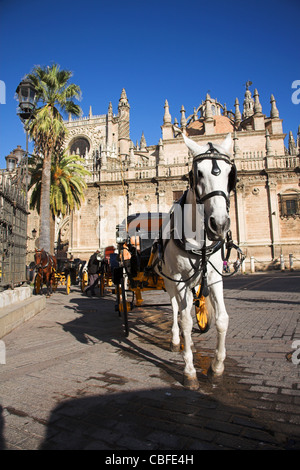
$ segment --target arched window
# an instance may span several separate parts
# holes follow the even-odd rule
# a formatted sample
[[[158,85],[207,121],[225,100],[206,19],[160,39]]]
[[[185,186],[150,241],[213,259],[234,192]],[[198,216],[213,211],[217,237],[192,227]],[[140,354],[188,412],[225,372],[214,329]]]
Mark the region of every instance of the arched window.
[[[80,155],[80,157],[84,158],[89,151],[90,149],[90,144],[88,140],[86,138],[82,137],[77,137],[71,142],[70,149],[70,154],[73,154]]]

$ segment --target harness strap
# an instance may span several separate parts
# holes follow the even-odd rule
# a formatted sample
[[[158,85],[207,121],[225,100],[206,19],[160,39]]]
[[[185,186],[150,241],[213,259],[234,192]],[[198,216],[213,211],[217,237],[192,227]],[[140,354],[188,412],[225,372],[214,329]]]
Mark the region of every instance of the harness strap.
[[[196,202],[200,204],[202,204],[208,199],[215,196],[221,196],[225,198],[227,206],[229,205],[229,199],[225,192],[220,190],[215,190],[201,197],[196,193]]]

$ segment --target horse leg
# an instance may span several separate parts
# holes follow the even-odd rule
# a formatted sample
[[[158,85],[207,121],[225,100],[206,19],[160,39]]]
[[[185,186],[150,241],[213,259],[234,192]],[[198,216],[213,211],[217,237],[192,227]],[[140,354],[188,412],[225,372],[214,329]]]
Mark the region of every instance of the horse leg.
[[[180,350],[180,333],[178,321],[178,304],[175,296],[173,296],[172,298],[171,296],[171,301],[173,312],[173,319],[172,332],[171,351],[175,352],[179,352]]]
[[[47,292],[46,296],[49,297],[50,297],[51,293],[51,276],[50,276],[47,274],[46,280]]]
[[[193,353],[192,349],[193,345],[192,338],[192,332],[193,322],[191,314],[191,311],[193,303],[193,295],[190,289],[185,288],[180,293],[180,299],[178,299],[179,306],[181,314],[181,324],[184,340],[184,348],[183,355],[185,363],[184,376],[184,386],[192,390],[196,390],[199,388],[199,384],[196,373],[196,370],[193,363]]]
[[[210,288],[210,294],[209,298],[215,313],[215,317],[217,333],[217,343],[214,357],[211,366],[212,371],[217,375],[222,375],[224,368],[224,361],[226,357],[226,353],[225,342],[229,319],[225,306],[223,295],[223,282],[219,282],[213,284]]]

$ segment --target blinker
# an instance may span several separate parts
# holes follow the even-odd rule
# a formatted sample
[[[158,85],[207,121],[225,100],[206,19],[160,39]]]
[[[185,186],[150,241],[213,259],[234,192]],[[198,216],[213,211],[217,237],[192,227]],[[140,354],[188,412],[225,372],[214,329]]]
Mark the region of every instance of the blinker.
[[[216,159],[212,159],[212,167],[211,174],[215,175],[213,176],[218,176],[221,172],[220,168],[219,167]]]

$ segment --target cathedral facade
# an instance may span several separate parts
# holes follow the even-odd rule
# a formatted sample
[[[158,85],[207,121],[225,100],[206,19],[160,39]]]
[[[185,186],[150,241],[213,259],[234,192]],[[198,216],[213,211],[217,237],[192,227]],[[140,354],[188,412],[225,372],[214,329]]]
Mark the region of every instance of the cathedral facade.
[[[134,144],[130,137],[130,105],[124,88],[121,94],[116,115],[109,102],[107,114],[93,116],[91,107],[88,117],[67,120],[66,125],[68,132],[66,147],[69,152],[77,154],[84,158],[86,168],[90,171],[85,197],[80,209],[64,219],[56,221],[55,236],[57,253],[62,256],[66,252],[85,260],[95,251],[116,244],[116,225],[122,222],[127,215],[151,211],[168,212],[173,204],[188,187],[188,176],[192,161],[181,135],[174,136],[174,126],[178,126],[184,133],[200,145],[210,142],[220,144],[230,132],[232,137],[232,155],[237,168],[238,180],[235,191],[231,194],[230,214],[233,239],[247,255],[247,264],[252,256],[262,269],[277,264],[281,254],[287,261],[292,253],[295,261],[300,260],[299,236],[300,232],[300,190],[299,185],[300,127],[295,141],[292,132],[289,133],[288,148],[284,144],[285,134],[274,96],[270,96],[270,108],[264,114],[257,90],[252,95],[248,82],[242,103],[236,98],[233,111],[228,111],[225,105],[207,95],[203,101],[188,114],[183,105],[179,112],[179,119],[172,118],[169,104],[166,100],[162,112],[161,135],[159,142],[148,146],[143,133],[140,141]]]

